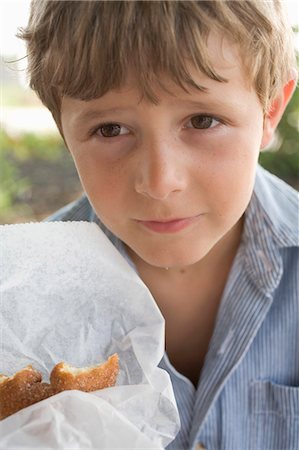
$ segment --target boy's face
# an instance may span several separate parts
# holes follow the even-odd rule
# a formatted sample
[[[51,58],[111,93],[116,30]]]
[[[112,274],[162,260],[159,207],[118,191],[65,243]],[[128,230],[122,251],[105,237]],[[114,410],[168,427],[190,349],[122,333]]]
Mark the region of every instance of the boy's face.
[[[238,225],[251,197],[257,161],[263,138],[263,112],[255,91],[249,86],[241,68],[237,54],[227,43],[221,47],[213,46],[214,67],[218,73],[228,79],[228,83],[217,82],[193,70],[194,81],[207,88],[207,93],[194,90],[188,94],[165,77],[162,82],[175,96],[156,88],[160,103],[156,105],[140,99],[140,94],[134,86],[134,77],[129,78],[127,83],[121,90],[109,92],[101,98],[86,102],[70,98],[63,98],[61,113],[62,126],[65,139],[77,167],[83,186],[94,209],[105,225],[126,244],[137,255],[149,264],[160,267],[176,267],[190,265],[200,260],[218,243],[227,242],[227,237],[239,232]]]

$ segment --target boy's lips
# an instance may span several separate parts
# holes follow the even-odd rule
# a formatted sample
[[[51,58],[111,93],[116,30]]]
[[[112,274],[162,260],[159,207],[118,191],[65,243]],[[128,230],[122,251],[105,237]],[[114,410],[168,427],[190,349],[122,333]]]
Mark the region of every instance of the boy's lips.
[[[175,233],[180,231],[186,228],[196,222],[204,214],[200,214],[195,216],[168,220],[159,221],[153,220],[136,220],[136,222],[150,230],[159,233]]]

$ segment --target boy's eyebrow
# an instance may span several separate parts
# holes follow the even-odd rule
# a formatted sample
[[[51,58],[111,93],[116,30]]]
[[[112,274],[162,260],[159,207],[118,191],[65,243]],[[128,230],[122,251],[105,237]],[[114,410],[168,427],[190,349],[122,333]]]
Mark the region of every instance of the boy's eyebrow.
[[[130,109],[128,108],[123,108],[117,107],[119,108],[111,108],[102,110],[96,109],[92,109],[85,111],[80,112],[79,114],[75,116],[74,121],[75,125],[79,124],[83,124],[91,120],[96,118],[98,119],[110,113],[120,112],[126,110]]]
[[[178,103],[184,104],[185,107],[199,108],[208,111],[213,109],[217,107],[230,108],[233,106],[237,108],[242,106],[242,104],[236,97],[224,100],[220,98],[212,98],[206,97],[206,101],[190,100],[182,100]],[[175,106],[176,102],[174,102]]]

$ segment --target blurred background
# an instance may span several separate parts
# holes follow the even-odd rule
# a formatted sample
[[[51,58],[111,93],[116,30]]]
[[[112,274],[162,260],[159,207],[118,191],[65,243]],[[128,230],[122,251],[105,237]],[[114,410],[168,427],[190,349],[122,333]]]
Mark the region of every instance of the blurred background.
[[[1,87],[0,108],[0,224],[17,223],[42,220],[60,207],[80,196],[82,189],[73,162],[55,126],[52,116],[27,86],[25,73],[26,65],[26,51],[23,43],[15,37],[18,28],[26,25],[28,18],[30,0],[0,0],[0,49],[1,63],[0,81]],[[280,124],[276,138],[270,148],[260,156],[260,164],[299,190],[299,88],[296,92]],[[291,22],[294,28],[297,49],[299,50],[299,10],[297,1],[286,0]]]

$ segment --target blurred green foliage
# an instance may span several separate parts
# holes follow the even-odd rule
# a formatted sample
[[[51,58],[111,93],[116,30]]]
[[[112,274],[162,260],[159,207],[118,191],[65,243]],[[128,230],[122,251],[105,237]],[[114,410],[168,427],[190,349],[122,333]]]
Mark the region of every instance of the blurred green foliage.
[[[14,199],[18,196],[22,195],[29,185],[29,180],[19,178],[19,171],[16,166],[11,160],[10,156],[8,154],[8,148],[3,146],[3,142],[4,138],[3,133],[1,133],[0,140],[0,183],[1,187],[0,192],[0,215],[2,216],[9,212],[13,205]]]
[[[30,207],[26,205],[26,201],[30,196],[29,194],[32,188],[32,180],[29,174],[26,177],[21,169],[23,164],[29,161],[33,161],[37,163],[40,161],[46,161],[50,163],[59,160],[66,151],[61,138],[57,135],[38,135],[31,133],[27,133],[16,136],[9,135],[4,129],[1,129],[0,135],[0,222],[6,223],[6,218],[12,215],[24,214],[25,211],[30,213]],[[43,181],[47,183],[48,179]]]

